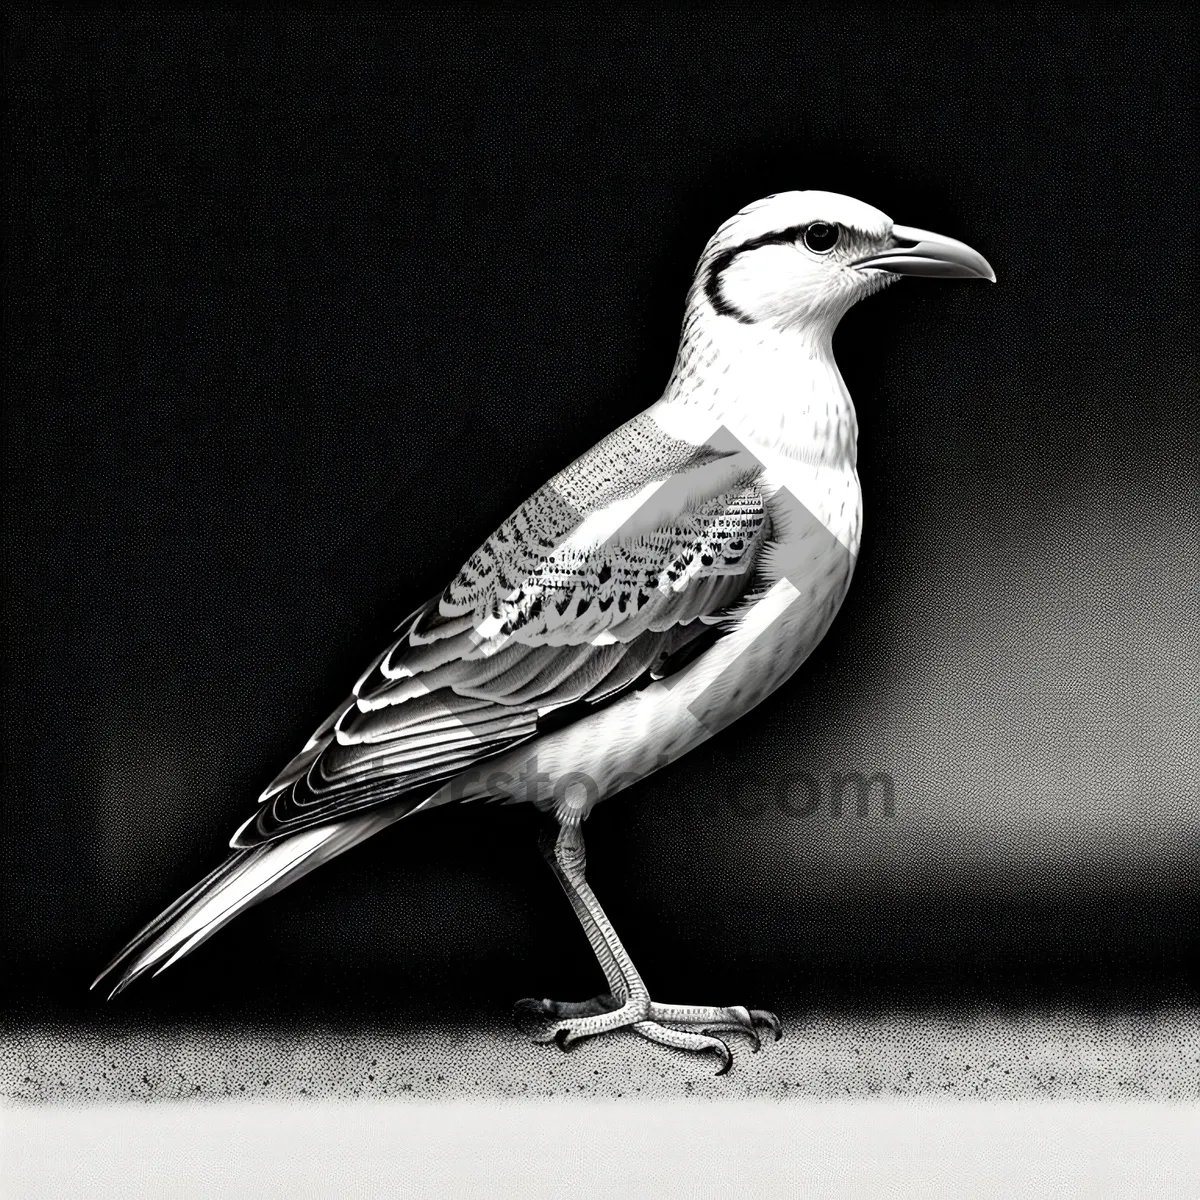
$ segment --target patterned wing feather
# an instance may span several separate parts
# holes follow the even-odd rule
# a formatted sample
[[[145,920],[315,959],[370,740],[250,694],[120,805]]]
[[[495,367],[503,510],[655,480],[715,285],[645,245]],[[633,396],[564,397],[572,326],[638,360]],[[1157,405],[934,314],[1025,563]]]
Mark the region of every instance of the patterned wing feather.
[[[718,625],[752,585],[771,527],[756,468],[727,453],[666,438],[647,418],[637,418],[540,489],[470,559],[443,593],[418,609],[398,627],[396,639],[358,681],[351,696],[326,720],[262,795],[257,812],[234,835],[234,848],[249,848],[383,804],[410,811],[456,773],[537,734],[547,721],[578,719],[651,677],[665,663],[684,661],[687,644],[719,634]]]

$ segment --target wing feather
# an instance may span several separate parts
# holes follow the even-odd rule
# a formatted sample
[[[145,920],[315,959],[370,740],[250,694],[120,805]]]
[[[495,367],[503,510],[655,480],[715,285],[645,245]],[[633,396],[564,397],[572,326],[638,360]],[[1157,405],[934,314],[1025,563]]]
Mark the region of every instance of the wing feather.
[[[398,626],[396,638],[356,683],[354,691],[264,792],[257,812],[234,836],[234,848],[251,848],[386,802],[418,803],[466,767],[536,735],[546,720],[575,720],[645,680],[721,621],[753,584],[771,528],[757,467],[736,454],[668,439],[639,418],[537,492],[472,556],[444,592],[413,612]]]

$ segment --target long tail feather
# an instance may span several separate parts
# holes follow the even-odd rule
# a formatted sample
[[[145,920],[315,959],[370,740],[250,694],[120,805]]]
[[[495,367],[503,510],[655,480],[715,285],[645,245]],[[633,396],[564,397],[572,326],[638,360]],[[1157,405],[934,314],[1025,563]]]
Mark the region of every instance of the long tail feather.
[[[93,988],[120,968],[124,970],[108,998],[116,995],[136,979],[153,969],[157,974],[201,944],[242,911],[290,885],[304,875],[400,819],[405,810],[377,810],[336,823],[306,830],[284,839],[237,852],[165,910],[125,946],[92,984]]]

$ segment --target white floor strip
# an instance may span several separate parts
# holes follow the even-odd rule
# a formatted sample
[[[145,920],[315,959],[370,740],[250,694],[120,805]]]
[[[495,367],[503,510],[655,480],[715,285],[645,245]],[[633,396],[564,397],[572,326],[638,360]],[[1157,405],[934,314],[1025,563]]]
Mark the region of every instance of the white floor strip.
[[[890,1197],[1154,1197],[1158,1200],[1192,1200],[1200,1191],[1200,1106],[1153,1104],[996,1103],[899,1101],[785,1102],[606,1102],[558,1100],[536,1102],[366,1103],[231,1103],[9,1108],[1,1111],[3,1196],[12,1200],[43,1197],[150,1198],[469,1197],[849,1197],[878,1200]]]

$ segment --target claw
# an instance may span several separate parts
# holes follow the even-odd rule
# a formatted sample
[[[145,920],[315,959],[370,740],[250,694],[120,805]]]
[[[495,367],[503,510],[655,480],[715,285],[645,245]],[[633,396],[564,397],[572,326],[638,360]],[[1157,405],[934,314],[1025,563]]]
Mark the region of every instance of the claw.
[[[571,1030],[568,1028],[562,1028],[555,1033],[552,1040],[564,1053],[569,1053],[574,1043],[571,1037]]]
[[[723,1040],[714,1038],[716,1044],[710,1048],[720,1057],[722,1064],[716,1073],[717,1078],[729,1072],[731,1068],[733,1059],[732,1054],[728,1046]]]
[[[733,1032],[743,1032],[750,1040],[752,1053],[758,1053],[761,1049],[761,1041],[755,1028],[752,1025],[748,1028],[742,1028]],[[705,1028],[701,1031],[708,1036],[714,1036],[717,1031],[711,1028]]]
[[[743,1033],[750,1038],[752,1052],[758,1053],[761,1048],[761,1042],[754,1022],[748,1010],[742,1006],[730,1006],[726,1011],[736,1024],[736,1028],[732,1029],[727,1025],[722,1027],[725,1031]],[[709,1036],[714,1036],[719,1027],[703,1027],[702,1032]]]
[[[752,1024],[756,1026],[760,1024],[766,1026],[772,1030],[776,1042],[782,1039],[783,1033],[782,1025],[778,1017],[769,1010],[749,1010],[749,1014]]]
[[[761,1048],[761,1043],[752,1015],[744,1006],[730,1006],[729,1012],[740,1022],[744,1031],[750,1038],[752,1042],[752,1052],[758,1053]]]
[[[748,1010],[745,1007],[738,1005],[728,1007],[728,1011],[738,1023],[748,1030],[754,1029],[753,1021]]]

